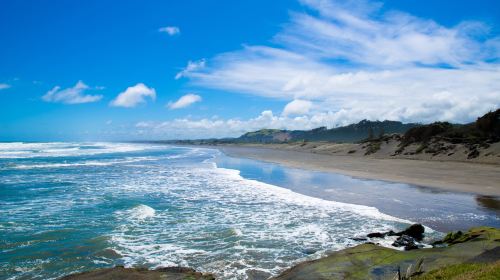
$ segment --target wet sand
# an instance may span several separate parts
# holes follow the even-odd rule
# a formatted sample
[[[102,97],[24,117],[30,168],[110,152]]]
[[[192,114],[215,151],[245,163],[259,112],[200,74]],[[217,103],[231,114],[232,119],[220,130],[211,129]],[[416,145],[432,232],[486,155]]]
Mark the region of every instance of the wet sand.
[[[488,164],[454,162],[399,159],[382,159],[337,155],[328,155],[305,152],[284,150],[262,147],[228,146],[218,146],[216,147],[229,156],[248,158],[281,164],[290,167],[337,173],[362,178],[404,183],[429,187],[456,192],[462,192],[493,196],[500,196],[500,165]]]

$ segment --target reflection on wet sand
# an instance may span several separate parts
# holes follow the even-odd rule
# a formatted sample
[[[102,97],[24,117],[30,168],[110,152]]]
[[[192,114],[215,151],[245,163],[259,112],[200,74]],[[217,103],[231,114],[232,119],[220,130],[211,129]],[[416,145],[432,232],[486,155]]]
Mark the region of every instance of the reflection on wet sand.
[[[436,230],[444,232],[463,230],[476,226],[491,226],[498,227],[500,223],[499,213],[500,207],[500,197],[478,195],[467,193],[459,193],[430,187],[358,178],[339,174],[291,168],[277,164],[241,158],[237,158],[221,155],[216,160],[218,167],[240,170],[240,175],[246,178],[264,182],[283,187],[305,195],[333,201],[371,206],[375,207],[384,213],[412,221],[422,223]]]

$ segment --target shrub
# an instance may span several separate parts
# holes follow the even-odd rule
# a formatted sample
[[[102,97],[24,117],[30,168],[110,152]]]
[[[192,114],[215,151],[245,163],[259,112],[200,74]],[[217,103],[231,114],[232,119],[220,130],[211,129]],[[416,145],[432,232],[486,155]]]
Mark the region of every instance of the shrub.
[[[431,138],[444,132],[452,130],[453,125],[447,122],[436,122],[434,123],[420,126],[409,129],[404,135],[402,141],[405,146],[417,142],[428,142]]]

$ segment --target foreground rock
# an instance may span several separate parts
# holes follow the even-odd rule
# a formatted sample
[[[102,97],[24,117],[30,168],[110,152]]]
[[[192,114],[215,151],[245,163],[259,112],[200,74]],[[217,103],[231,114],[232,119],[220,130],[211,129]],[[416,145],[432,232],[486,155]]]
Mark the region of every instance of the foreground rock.
[[[416,243],[414,238],[410,236],[406,235],[403,235],[399,237],[398,236],[397,240],[392,243],[392,246],[397,247],[405,247],[403,248],[407,251],[416,249],[423,248],[423,245],[419,244]]]
[[[406,251],[400,251],[371,244],[364,244],[332,253],[328,256],[321,259],[301,263],[285,271],[274,279],[393,279],[399,269],[404,272],[410,265],[414,268],[419,260],[423,260],[423,277],[432,270],[441,269],[453,265],[468,263],[484,263],[488,264],[500,261],[500,229],[486,227],[472,228],[468,233],[456,234],[457,238],[448,237],[448,241],[440,243],[451,244],[444,247]]]
[[[197,279],[204,280],[212,280],[216,278],[211,274],[204,274],[196,271],[190,268],[176,267],[161,268],[153,270],[149,270],[145,268],[125,268],[121,266],[119,266],[112,268],[101,269],[65,276],[59,280],[161,280],[181,280],[188,279],[193,280]]]
[[[371,233],[366,236],[369,238],[384,238],[388,236],[399,236],[392,244],[392,246],[397,247],[404,247],[405,250],[412,250],[421,248],[425,245],[418,243],[423,240],[425,229],[421,224],[414,224],[404,230],[399,232],[390,231],[386,232],[377,232]],[[362,241],[361,238],[353,238],[353,240]]]
[[[421,224],[413,224],[404,230],[399,232],[390,231],[381,233],[381,232],[368,233],[367,237],[372,238],[383,238],[387,236],[401,236],[405,235],[419,241],[423,240],[425,229]]]

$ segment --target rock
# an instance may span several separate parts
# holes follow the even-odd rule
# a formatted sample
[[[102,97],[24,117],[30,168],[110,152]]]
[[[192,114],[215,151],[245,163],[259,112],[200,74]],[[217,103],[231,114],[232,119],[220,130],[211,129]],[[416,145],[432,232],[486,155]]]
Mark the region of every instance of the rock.
[[[396,236],[399,234],[391,230],[390,231],[385,233],[387,237],[388,236]]]
[[[367,238],[363,237],[354,237],[350,239],[353,239],[351,240],[358,241],[367,241]]]
[[[467,241],[450,245],[442,248],[432,248],[405,252],[371,244],[362,244],[342,250],[332,252],[324,257],[316,260],[308,260],[300,263],[284,271],[279,275],[270,279],[279,280],[320,279],[345,279],[354,280],[377,279],[393,279],[399,267],[403,274],[409,266],[415,267],[416,263],[423,258],[424,262],[423,268],[426,272],[440,269],[449,265],[458,265],[471,262],[500,261],[500,229],[488,227],[481,227],[462,233],[466,236],[478,236]],[[464,279],[471,279],[470,274],[469,277]]]
[[[253,269],[246,272],[247,278],[249,280],[264,280],[268,279],[272,276],[270,273],[263,271]]]
[[[461,243],[474,239],[481,235],[482,231],[476,232],[472,232],[464,233],[460,231],[456,231],[458,232],[451,232],[446,235],[443,240],[435,242],[432,244],[447,244],[449,245]]]
[[[305,248],[301,251],[305,254],[309,255],[313,254],[317,252],[317,250],[313,248]]]
[[[415,240],[413,237],[406,235],[403,234],[403,235],[397,238],[397,240],[392,243],[392,246],[397,247],[404,247],[406,251],[416,249],[418,249],[422,247],[422,245],[420,245],[416,244]]]
[[[385,234],[384,233],[376,232],[374,233],[370,233],[366,236],[369,238],[384,238],[385,236]]]
[[[401,234],[399,234],[391,230],[389,231],[384,233],[378,232],[371,233],[366,236],[369,238],[385,238],[387,236],[394,236],[398,235],[399,236],[404,232],[401,232]],[[355,240],[354,237],[353,239]]]
[[[412,225],[403,231],[395,234],[394,235],[400,236],[405,235],[409,236],[413,238],[418,241],[421,241],[423,238],[423,236],[425,229],[421,224],[414,224]]]

